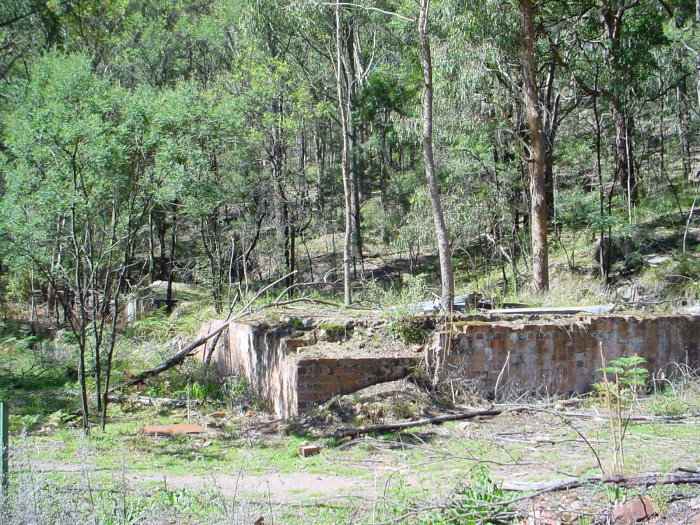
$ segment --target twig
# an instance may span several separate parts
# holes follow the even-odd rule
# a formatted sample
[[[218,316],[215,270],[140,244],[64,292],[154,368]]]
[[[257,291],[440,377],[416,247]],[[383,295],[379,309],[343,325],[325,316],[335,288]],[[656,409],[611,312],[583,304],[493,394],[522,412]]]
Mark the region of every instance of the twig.
[[[375,11],[380,13],[396,17],[411,22],[415,22],[415,20],[411,18],[401,15],[397,13],[384,10],[376,7],[366,6],[359,4],[352,3],[348,2],[322,2],[322,5],[331,6],[344,6],[358,8],[365,10],[371,11]]]
[[[499,384],[508,365],[510,357],[510,351],[509,349],[503,366],[497,378],[494,389],[494,400],[498,399],[497,395]]]

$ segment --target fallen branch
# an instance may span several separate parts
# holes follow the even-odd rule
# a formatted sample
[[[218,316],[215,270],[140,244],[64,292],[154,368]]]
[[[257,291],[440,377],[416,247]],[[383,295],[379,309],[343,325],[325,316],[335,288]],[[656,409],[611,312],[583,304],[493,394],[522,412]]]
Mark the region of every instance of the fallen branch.
[[[491,417],[500,415],[503,411],[501,410],[483,410],[481,411],[465,412],[443,415],[429,418],[425,418],[397,423],[391,424],[383,424],[341,429],[338,430],[330,436],[336,439],[347,437],[354,437],[370,433],[381,432],[389,432],[409,428],[431,424],[440,424],[444,422],[471,419],[477,417]]]
[[[217,336],[237,320],[267,307],[275,306],[275,303],[270,303],[259,308],[251,309],[250,307],[259,296],[280,282],[296,272],[296,271],[283,276],[272,283],[260,289],[246,304],[237,314],[226,319],[224,323],[218,328],[201,337],[187,347],[155,367],[142,372],[138,374],[131,379],[109,390],[110,393],[127,387],[142,383],[149,378],[158,375],[167,370],[181,363],[189,356],[193,354],[196,349],[204,344],[210,339]]]
[[[306,297],[299,298],[291,299],[283,301],[275,301],[262,306],[257,310],[274,307],[284,306],[300,302],[308,302],[314,304],[319,304],[331,306],[336,307],[340,307],[339,304],[328,301]]]
[[[635,416],[631,415],[624,418],[625,420],[634,421],[674,421],[692,418],[700,417],[700,412],[692,412],[693,413],[663,416],[647,416],[639,415]],[[608,417],[606,414],[596,414],[569,412],[533,407],[525,407],[520,409],[520,411],[525,411],[542,412],[564,417],[583,418],[591,419]]]
[[[157,398],[145,396],[128,396],[120,394],[109,394],[109,401],[112,403],[121,403],[127,401],[139,404],[143,406],[156,406],[176,408],[182,408],[187,405],[187,401],[183,399],[163,398]],[[190,400],[190,404],[198,404],[202,401],[196,400]]]
[[[108,393],[108,401],[111,403],[121,403],[129,401],[135,403],[145,406],[162,406],[176,408],[186,407],[187,401],[183,399],[167,398],[158,398],[146,396],[130,396],[114,392]],[[69,391],[64,393],[71,397],[80,397],[80,393]],[[190,400],[190,404],[201,404],[201,400]],[[80,412],[79,410],[74,412],[79,416]]]
[[[138,374],[131,379],[111,389],[110,393],[123,388],[143,383],[148,378],[158,375],[167,370],[175,366],[180,364],[199,347],[207,342],[211,338],[216,336],[228,327],[230,322],[223,324],[215,330],[201,337],[185,348],[157,366],[142,372]]]
[[[546,482],[504,482],[501,486],[502,490],[509,491],[535,491],[539,493],[566,490],[593,484],[614,484],[630,486],[641,486],[646,487],[655,485],[682,484],[700,484],[700,475],[673,474],[657,473],[650,473],[632,477],[624,477],[620,476],[606,477],[598,475],[585,478],[581,480],[572,477]]]
[[[314,282],[296,283],[289,286],[281,293],[277,297],[273,303],[278,303],[283,297],[291,291],[298,288],[307,287],[318,287],[329,286],[334,287],[343,281],[341,280],[335,280],[337,281],[329,282],[322,281],[320,282]]]

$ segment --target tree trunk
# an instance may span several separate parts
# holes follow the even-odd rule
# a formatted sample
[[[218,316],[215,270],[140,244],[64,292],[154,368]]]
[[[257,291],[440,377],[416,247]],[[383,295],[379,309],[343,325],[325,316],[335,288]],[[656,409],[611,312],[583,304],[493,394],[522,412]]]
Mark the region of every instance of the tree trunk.
[[[341,26],[340,7],[336,5],[335,16],[336,28],[336,91],[341,124],[341,138],[342,142],[341,157],[341,172],[343,185],[345,212],[345,231],[343,249],[343,267],[344,301],[345,306],[349,306],[352,302],[351,283],[351,252],[353,221],[352,212],[352,191],[348,171],[348,158],[349,148],[348,125],[345,101],[342,84]]]
[[[432,62],[428,27],[430,0],[421,0],[418,25],[424,85],[423,110],[422,114],[423,124],[422,147],[428,188],[438,245],[442,288],[441,295],[441,308],[443,312],[448,313],[452,311],[454,296],[453,268],[452,263],[449,235],[444,218],[439,190],[433,152],[433,83]]]
[[[536,80],[535,41],[535,29],[532,17],[532,8],[530,0],[517,0],[522,19],[524,36],[523,41],[523,64],[524,100],[530,136],[529,141],[530,149],[528,161],[531,199],[531,241],[534,289],[539,292],[546,292],[549,288],[547,233],[547,205],[545,181],[545,162],[547,151]]]
[[[173,287],[174,278],[176,245],[178,224],[177,209],[179,203],[177,200],[172,203],[172,220],[170,246],[170,252],[168,264],[168,277],[166,295],[166,311],[168,314],[172,312],[174,306]]]
[[[360,208],[360,194],[361,164],[358,153],[358,132],[353,121],[354,102],[359,82],[356,69],[355,42],[353,23],[349,21],[346,40],[347,56],[346,84],[347,88],[347,106],[346,113],[349,142],[349,177],[351,190],[351,209],[353,224],[354,255],[359,259],[360,267],[364,270],[364,262],[362,236]],[[356,277],[356,268],[354,268],[355,273]]]
[[[624,110],[615,103],[612,108],[613,117],[615,122],[616,135],[615,144],[615,179],[621,186],[624,192],[627,194],[629,205],[632,206],[637,203],[637,184],[633,161],[633,151],[632,134],[634,122],[632,117],[625,115]]]
[[[687,86],[685,78],[683,78],[677,87],[677,104],[678,111],[677,115],[678,123],[678,132],[680,148],[680,155],[682,160],[683,172],[684,181],[689,176],[691,168],[691,158],[688,137],[688,126],[687,117],[688,113]]]
[[[696,85],[698,102],[698,106],[700,109],[700,50],[696,50],[697,55],[696,60]],[[700,27],[700,0],[696,0],[696,32]]]
[[[637,200],[637,184],[634,170],[633,155],[632,132],[634,123],[633,118],[628,115],[624,95],[627,89],[624,69],[620,58],[623,22],[625,12],[629,7],[624,6],[616,8],[608,4],[601,10],[601,18],[606,35],[611,42],[606,51],[612,85],[612,94],[610,95],[611,109],[616,130],[615,149],[615,165],[614,178],[621,186],[628,199],[628,214],[631,223],[631,210]]]

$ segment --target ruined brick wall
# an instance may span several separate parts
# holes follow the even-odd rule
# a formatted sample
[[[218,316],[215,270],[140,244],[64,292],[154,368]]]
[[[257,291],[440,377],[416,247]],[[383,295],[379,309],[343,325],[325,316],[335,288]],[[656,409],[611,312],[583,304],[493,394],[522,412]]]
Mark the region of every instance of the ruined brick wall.
[[[409,375],[417,364],[417,359],[410,357],[379,357],[375,358],[355,358],[333,359],[328,358],[310,359],[301,359],[297,361],[298,408],[303,409],[315,404],[329,400],[335,395],[352,393],[362,388],[382,382],[398,380]]]
[[[222,374],[236,374],[245,377],[251,388],[259,395],[270,402],[279,416],[286,418],[296,413],[296,363],[287,360],[284,334],[262,325],[252,325],[240,323],[232,323],[225,335],[218,341],[212,356],[212,363]],[[200,330],[200,334],[204,334],[221,326],[221,321],[211,321]],[[201,358],[207,350],[203,348],[199,353]]]
[[[605,316],[585,317],[554,321],[508,322],[503,321],[454,323],[437,333],[432,346],[426,352],[429,373],[440,375],[453,374],[478,382],[482,389],[493,391],[498,380],[499,388],[558,392],[584,392],[598,379],[601,363],[599,348],[601,343],[606,361],[636,354],[646,358],[649,370],[656,372],[671,362],[685,363],[693,367],[700,366],[700,316]],[[254,390],[271,403],[280,417],[287,418],[313,405],[327,401],[337,394],[348,394],[370,385],[407,377],[422,358],[412,356],[337,358],[329,356],[313,358],[297,353],[295,340],[287,340],[285,332],[261,326],[235,323],[219,341],[212,355],[212,362],[225,374],[242,374]],[[213,322],[202,327],[202,335],[221,325]],[[199,355],[205,355],[209,348],[203,348]]]
[[[656,372],[671,362],[683,363],[695,367],[700,366],[700,316],[669,315],[650,317],[627,316],[577,317],[570,321],[504,322],[472,322],[454,323],[436,335],[428,356],[433,372],[439,375],[454,374],[473,379],[486,391],[493,391],[502,371],[499,387],[515,388],[522,391],[546,389],[553,392],[583,392],[600,379],[601,358],[599,348],[601,344],[606,362],[622,356],[638,355],[646,359],[648,370]]]
[[[222,374],[239,374],[245,377],[252,389],[272,404],[278,417],[287,418],[310,406],[330,400],[334,395],[351,393],[368,386],[405,377],[410,374],[418,359],[411,357],[346,358],[342,359],[320,358],[304,358],[297,355],[292,341],[286,340],[286,333],[263,326],[233,323],[225,336],[219,340],[212,354],[212,362]],[[213,321],[205,324],[200,331],[201,336],[221,326],[221,321]],[[200,359],[209,351],[204,346],[199,352]]]

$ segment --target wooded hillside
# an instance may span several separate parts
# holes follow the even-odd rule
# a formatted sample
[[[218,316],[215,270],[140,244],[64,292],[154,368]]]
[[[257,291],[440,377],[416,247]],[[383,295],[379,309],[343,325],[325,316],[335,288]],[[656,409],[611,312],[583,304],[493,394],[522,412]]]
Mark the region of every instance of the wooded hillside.
[[[439,253],[444,308],[451,304],[453,262],[461,282],[498,270],[508,294],[530,287],[543,292],[549,288],[548,248],[565,247],[564,236],[586,238],[597,250],[584,261],[603,284],[609,281],[616,251],[638,236],[639,222],[666,216],[682,241],[677,253],[694,252],[693,211],[698,188],[697,143],[700,103],[700,4],[687,1],[449,1],[346,3],[293,1],[9,0],[0,5],[1,258],[4,300],[25,300],[40,293],[53,309],[79,304],[75,326],[97,319],[125,294],[156,280],[186,282],[206,287],[218,309],[224,309],[239,283],[270,282],[288,273],[287,287],[298,281],[343,281],[345,303],[351,304],[356,283],[377,277],[363,265],[370,252],[408,258],[411,272],[436,270],[420,266],[420,255]]]

